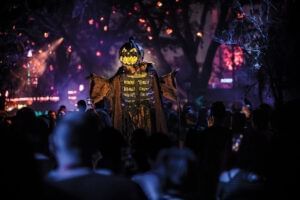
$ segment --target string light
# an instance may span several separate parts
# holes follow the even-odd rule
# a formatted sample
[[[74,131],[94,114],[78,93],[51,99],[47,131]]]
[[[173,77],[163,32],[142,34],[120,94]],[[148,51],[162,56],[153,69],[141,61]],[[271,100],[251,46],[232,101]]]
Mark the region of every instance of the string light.
[[[32,57],[32,51],[34,50],[30,49],[27,54],[27,57]]]
[[[149,25],[146,30],[148,31],[146,32],[151,32],[151,27]]]
[[[96,51],[96,56],[99,57],[103,54],[99,51]]]
[[[173,29],[169,28],[168,27],[165,31],[167,35],[171,35],[173,33]]]
[[[88,24],[91,25],[95,24],[94,23],[94,18],[93,20],[92,18],[88,20]]]
[[[53,65],[49,65],[49,70],[52,71],[54,70]]]
[[[49,36],[49,32],[44,32],[44,38],[48,38]]]
[[[156,7],[160,7],[159,8],[163,6],[163,3],[160,1],[158,1],[156,5],[158,6]]]
[[[203,33],[200,31],[199,30],[196,34],[198,38],[199,37],[202,38],[203,37]]]
[[[134,5],[133,10],[137,12],[141,11],[140,10],[140,9],[139,5]]]
[[[152,36],[148,36],[148,39],[151,40],[154,38]]]
[[[105,32],[108,31],[108,26],[106,24],[103,28],[103,29]]]
[[[83,91],[84,90],[84,86],[85,85],[81,84],[79,86],[79,91]]]
[[[237,12],[236,16],[238,20],[241,20],[245,18],[245,13],[240,11],[238,12]]]
[[[70,45],[69,47],[68,45],[67,52],[71,53],[72,51],[72,46]]]
[[[141,23],[145,23],[147,21],[143,18],[139,18],[139,22]]]
[[[176,10],[177,14],[180,14],[182,12],[182,8],[181,10],[180,8]]]

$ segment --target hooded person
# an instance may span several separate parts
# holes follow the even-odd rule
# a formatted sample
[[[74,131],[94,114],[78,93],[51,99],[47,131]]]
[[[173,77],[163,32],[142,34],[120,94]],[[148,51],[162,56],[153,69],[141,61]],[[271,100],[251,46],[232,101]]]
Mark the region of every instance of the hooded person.
[[[122,132],[125,138],[129,141],[134,130],[139,129],[145,129],[149,135],[156,132],[167,133],[167,129],[165,117],[162,104],[162,99],[161,82],[152,64],[147,62],[143,61],[144,53],[143,48],[132,39],[134,38],[130,38],[129,41],[122,45],[119,51],[119,59],[122,65],[114,76],[108,79],[94,75],[90,76],[91,80],[90,95],[93,103],[96,103],[105,97],[109,98],[112,108],[112,119],[114,127]]]

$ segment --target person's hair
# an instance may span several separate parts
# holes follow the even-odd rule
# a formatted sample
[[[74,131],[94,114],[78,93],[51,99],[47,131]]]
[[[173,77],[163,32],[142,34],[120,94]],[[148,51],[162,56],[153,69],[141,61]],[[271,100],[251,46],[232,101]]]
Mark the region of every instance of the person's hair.
[[[155,167],[164,169],[162,175],[166,178],[166,182],[164,190],[174,190],[185,193],[186,192],[195,190],[197,178],[197,169],[196,171],[197,162],[196,157],[191,150],[187,149],[181,149],[173,147],[174,148],[165,149],[160,152]]]
[[[87,105],[85,101],[84,100],[80,100],[77,102],[77,106],[80,111],[85,111],[87,107]]]
[[[93,154],[97,149],[97,133],[98,135],[97,121],[94,116],[86,113],[82,113],[76,112],[77,113],[72,113],[68,115],[60,121],[57,127],[54,132],[53,139],[54,150],[58,153],[65,150],[73,150],[78,153],[78,157],[82,162],[82,164],[90,164],[91,159]]]
[[[59,108],[59,111],[66,109],[66,106],[65,105],[61,105]]]

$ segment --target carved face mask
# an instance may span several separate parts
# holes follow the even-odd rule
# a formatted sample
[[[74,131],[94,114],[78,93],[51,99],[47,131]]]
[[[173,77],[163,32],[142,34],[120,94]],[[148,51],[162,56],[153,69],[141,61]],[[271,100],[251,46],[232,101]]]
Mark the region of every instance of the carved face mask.
[[[126,66],[134,66],[141,62],[143,59],[143,52],[142,48],[131,39],[120,48],[119,55],[119,59],[122,64]]]

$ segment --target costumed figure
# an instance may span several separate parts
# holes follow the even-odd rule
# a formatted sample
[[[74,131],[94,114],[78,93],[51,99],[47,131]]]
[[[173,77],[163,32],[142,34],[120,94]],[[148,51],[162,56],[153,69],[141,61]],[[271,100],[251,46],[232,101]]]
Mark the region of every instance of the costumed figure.
[[[148,134],[158,132],[167,133],[167,129],[165,117],[162,104],[162,95],[163,95],[170,99],[174,96],[176,92],[175,82],[171,80],[175,73],[170,73],[160,78],[158,77],[157,73],[152,64],[143,61],[144,52],[141,46],[135,42],[131,37],[119,50],[119,59],[122,65],[114,76],[108,79],[92,74],[90,77],[91,81],[90,90],[90,95],[91,99],[94,104],[102,100],[104,97],[110,100],[112,111],[111,115],[114,127],[122,132],[122,133],[126,139],[130,139],[131,135],[133,131],[140,128],[146,130]]]

